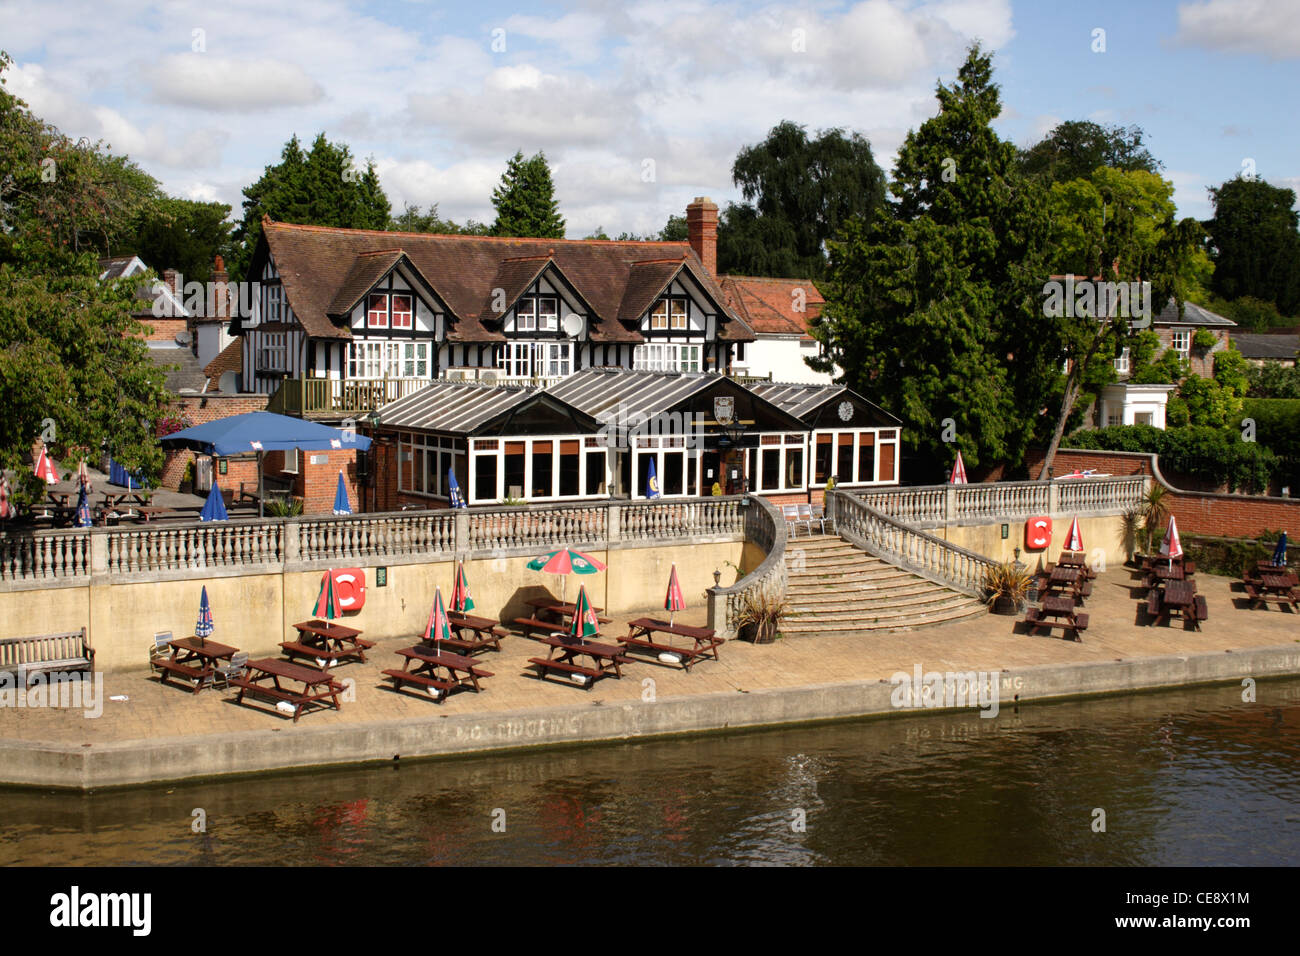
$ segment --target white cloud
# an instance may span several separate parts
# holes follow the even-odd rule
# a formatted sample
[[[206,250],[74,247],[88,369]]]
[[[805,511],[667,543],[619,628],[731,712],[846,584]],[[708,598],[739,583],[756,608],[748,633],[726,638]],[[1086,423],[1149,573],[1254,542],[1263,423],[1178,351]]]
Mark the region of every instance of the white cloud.
[[[1183,3],[1178,10],[1179,29],[1173,40],[1176,44],[1200,47],[1230,53],[1259,55],[1276,60],[1300,57],[1300,21],[1294,3],[1275,0],[1206,0],[1198,3]]]
[[[150,70],[151,92],[156,101],[208,110],[245,112],[266,110],[289,106],[303,106],[320,101],[324,95],[323,88],[295,64],[271,59],[234,59],[193,52],[168,56]]]

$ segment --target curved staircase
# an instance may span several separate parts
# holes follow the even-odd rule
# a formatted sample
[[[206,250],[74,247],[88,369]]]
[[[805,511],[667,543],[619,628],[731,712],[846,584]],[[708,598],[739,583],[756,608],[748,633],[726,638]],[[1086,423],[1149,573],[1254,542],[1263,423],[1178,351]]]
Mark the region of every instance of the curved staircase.
[[[787,636],[910,630],[987,614],[989,609],[977,599],[927,580],[862,551],[837,535],[815,535],[789,538],[785,553],[788,611],[781,619],[780,632]]]

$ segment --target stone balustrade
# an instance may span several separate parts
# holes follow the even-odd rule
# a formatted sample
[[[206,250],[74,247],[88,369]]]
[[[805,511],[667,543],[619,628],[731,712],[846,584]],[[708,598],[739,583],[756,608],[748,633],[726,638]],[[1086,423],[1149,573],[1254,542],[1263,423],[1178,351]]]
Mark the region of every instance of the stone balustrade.
[[[708,626],[728,640],[736,638],[741,615],[750,595],[760,594],[779,599],[784,598],[787,587],[787,571],[784,559],[787,537],[787,523],[774,505],[759,496],[751,496],[735,506],[742,514],[744,540],[760,547],[767,554],[758,567],[731,586],[708,588]]]
[[[1099,515],[1122,514],[1139,507],[1148,479],[1141,476],[1107,478],[1085,478],[1049,481],[1005,482],[958,485],[941,485],[872,490],[855,496],[870,508],[915,528],[932,528],[946,525],[981,524],[1007,520],[1020,520],[1039,515]]]

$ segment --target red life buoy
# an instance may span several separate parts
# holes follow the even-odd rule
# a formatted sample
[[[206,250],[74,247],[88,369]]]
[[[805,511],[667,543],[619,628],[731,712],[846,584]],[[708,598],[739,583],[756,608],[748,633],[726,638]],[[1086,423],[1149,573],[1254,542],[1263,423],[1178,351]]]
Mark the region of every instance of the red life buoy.
[[[1050,516],[1036,516],[1029,519],[1026,524],[1025,535],[1025,546],[1027,550],[1044,550],[1050,546],[1052,534],[1052,520]]]
[[[332,570],[337,605],[341,611],[350,612],[360,610],[365,604],[365,578],[364,571],[359,568],[348,568]]]

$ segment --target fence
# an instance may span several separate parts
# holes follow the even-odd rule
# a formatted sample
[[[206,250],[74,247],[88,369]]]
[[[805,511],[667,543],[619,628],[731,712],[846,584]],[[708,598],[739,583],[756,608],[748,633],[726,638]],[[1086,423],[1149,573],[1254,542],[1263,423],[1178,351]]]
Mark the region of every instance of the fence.
[[[990,523],[995,520],[1023,519],[1038,515],[1075,514],[1122,514],[1139,507],[1147,479],[1142,476],[956,485],[941,485],[879,490],[857,494],[857,499],[874,511],[919,528],[930,528],[947,525]]]
[[[719,636],[732,640],[736,635],[740,617],[750,594],[763,594],[774,597],[784,597],[787,585],[787,572],[784,555],[787,538],[787,525],[777,508],[762,497],[752,496],[740,503],[737,510],[744,512],[743,529],[745,540],[757,545],[765,551],[766,556],[756,569],[731,586],[708,588],[708,626],[716,631]]]

